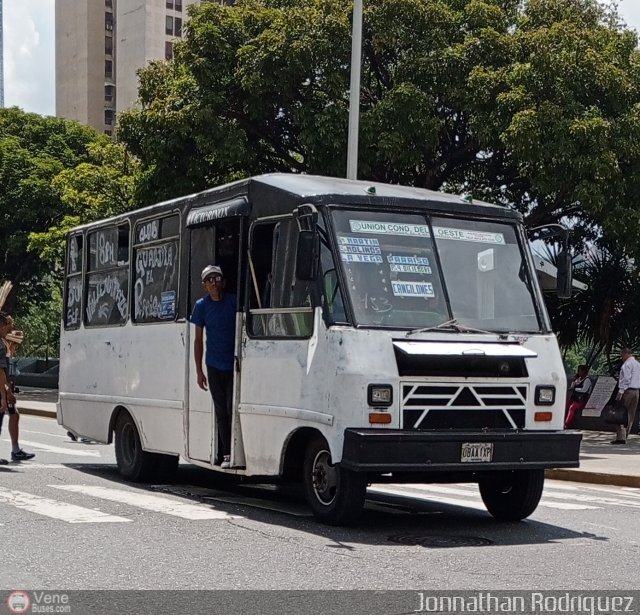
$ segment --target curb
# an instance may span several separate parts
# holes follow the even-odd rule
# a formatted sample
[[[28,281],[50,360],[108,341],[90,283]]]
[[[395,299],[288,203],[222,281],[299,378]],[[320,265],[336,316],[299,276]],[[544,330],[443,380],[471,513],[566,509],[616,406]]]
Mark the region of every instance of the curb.
[[[18,406],[18,410],[20,414],[25,415],[30,415],[43,417],[48,418],[56,419],[57,415],[55,411],[40,409],[29,407]]]
[[[608,485],[627,487],[640,487],[640,476],[623,475],[602,473],[563,469],[545,470],[545,477],[549,479],[586,483]]]

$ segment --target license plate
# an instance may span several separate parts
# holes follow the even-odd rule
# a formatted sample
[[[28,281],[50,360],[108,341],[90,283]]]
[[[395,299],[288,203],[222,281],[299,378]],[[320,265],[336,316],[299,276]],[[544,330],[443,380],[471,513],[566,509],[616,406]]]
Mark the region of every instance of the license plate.
[[[492,461],[493,447],[493,443],[481,443],[472,442],[468,443],[462,443],[461,454],[461,462],[465,463],[488,462]]]

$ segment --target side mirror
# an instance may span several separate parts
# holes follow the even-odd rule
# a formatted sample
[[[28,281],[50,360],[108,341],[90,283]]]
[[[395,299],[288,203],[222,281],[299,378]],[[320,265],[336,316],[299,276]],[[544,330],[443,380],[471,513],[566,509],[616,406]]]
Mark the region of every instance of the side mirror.
[[[558,254],[557,265],[557,278],[556,293],[559,299],[567,299],[571,297],[572,293],[572,260],[570,252],[567,250],[563,250]]]
[[[310,230],[304,229],[299,231],[296,252],[296,278],[300,280],[307,281],[315,280],[317,276],[319,249],[319,236],[316,230]]]

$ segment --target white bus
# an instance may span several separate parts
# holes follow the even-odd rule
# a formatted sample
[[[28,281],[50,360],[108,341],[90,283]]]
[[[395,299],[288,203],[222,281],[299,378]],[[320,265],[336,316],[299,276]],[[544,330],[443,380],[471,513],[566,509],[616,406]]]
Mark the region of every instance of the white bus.
[[[354,522],[363,509],[367,484],[379,482],[476,482],[489,513],[502,520],[522,519],[534,511],[542,494],[545,468],[578,466],[580,433],[563,431],[566,380],[559,350],[545,308],[520,215],[511,209],[417,188],[300,175],[272,174],[244,180],[73,229],[68,238],[61,348],[58,423],[78,434],[114,446],[120,474],[131,481],[147,481],[176,468],[179,458],[216,471],[250,477],[301,481],[313,514],[329,524]],[[211,394],[198,388],[192,348],[196,328],[188,321],[194,303],[203,293],[199,274],[206,264],[219,264],[238,300],[231,461],[229,470],[215,466],[217,439]]]

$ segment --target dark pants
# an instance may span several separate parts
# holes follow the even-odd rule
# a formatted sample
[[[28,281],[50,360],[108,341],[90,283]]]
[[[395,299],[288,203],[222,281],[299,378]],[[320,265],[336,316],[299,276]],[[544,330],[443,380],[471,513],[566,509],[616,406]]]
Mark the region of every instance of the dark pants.
[[[213,401],[217,424],[218,438],[218,446],[216,452],[216,458],[219,463],[224,455],[230,455],[232,412],[233,386],[233,370],[225,371],[207,366],[207,374],[209,387]]]

